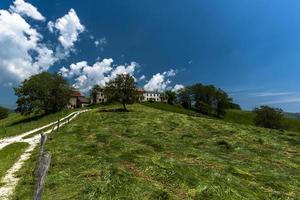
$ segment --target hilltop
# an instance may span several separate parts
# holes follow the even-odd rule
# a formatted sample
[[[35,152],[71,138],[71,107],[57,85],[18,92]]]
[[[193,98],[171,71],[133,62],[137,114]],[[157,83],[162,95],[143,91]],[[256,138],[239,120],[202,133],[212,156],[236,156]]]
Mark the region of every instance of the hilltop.
[[[183,114],[151,108],[140,104],[136,104],[128,107],[130,111],[121,113],[108,111],[118,106],[108,106],[97,108],[80,116],[73,122],[56,133],[50,136],[46,146],[47,151],[51,153],[53,159],[46,182],[44,199],[96,199],[100,197],[106,199],[221,199],[297,199],[300,195],[299,184],[300,157],[299,152],[300,134],[296,132],[277,131],[202,117]],[[34,180],[33,174],[38,150],[34,154],[19,174],[21,180],[17,188],[14,199],[32,199]]]

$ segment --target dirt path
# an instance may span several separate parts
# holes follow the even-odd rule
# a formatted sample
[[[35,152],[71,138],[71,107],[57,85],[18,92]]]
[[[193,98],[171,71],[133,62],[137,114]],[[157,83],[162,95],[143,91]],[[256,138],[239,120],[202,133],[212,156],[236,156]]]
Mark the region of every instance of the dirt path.
[[[46,125],[32,130],[19,135],[5,138],[0,139],[0,150],[4,148],[6,146],[16,142],[20,142],[22,139],[22,138],[27,136],[31,134],[42,130],[57,124],[57,121],[50,123]],[[81,111],[76,111],[61,119],[59,120],[62,121],[63,121],[69,117],[76,114]]]
[[[43,127],[41,127],[33,130],[22,134],[17,136],[6,138],[0,140],[0,150],[6,146],[13,143],[18,142],[25,142],[29,144],[29,146],[25,151],[20,157],[18,161],[9,169],[1,180],[0,195],[0,199],[3,200],[8,200],[11,196],[12,195],[19,180],[19,177],[16,176],[16,173],[21,169],[23,165],[30,157],[33,151],[40,141],[40,134],[35,135],[30,138],[24,139],[22,138],[31,134],[52,126],[54,126],[48,130],[43,133],[46,134],[50,134],[53,130],[57,130],[58,126],[57,122],[53,122]],[[60,127],[68,123],[67,118],[72,117],[68,120],[71,121],[77,117],[80,114],[89,110],[85,110],[81,111],[78,111],[74,112],[67,116],[59,120],[62,122],[59,124],[59,128]]]

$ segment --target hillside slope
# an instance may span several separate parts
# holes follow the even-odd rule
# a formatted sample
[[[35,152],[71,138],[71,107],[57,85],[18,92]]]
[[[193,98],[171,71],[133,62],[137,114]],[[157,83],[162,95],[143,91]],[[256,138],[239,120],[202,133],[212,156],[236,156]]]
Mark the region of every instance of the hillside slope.
[[[159,110],[140,105],[131,105],[129,113],[101,112],[99,108],[82,115],[67,127],[62,128],[58,133],[50,136],[46,148],[52,155],[53,159],[47,179],[44,199],[207,199],[297,199],[300,195],[300,137],[299,133],[282,132],[242,125],[228,123],[218,120],[196,117]],[[32,199],[34,183],[34,171],[36,155],[34,155],[20,174],[21,180],[16,192],[14,199]]]

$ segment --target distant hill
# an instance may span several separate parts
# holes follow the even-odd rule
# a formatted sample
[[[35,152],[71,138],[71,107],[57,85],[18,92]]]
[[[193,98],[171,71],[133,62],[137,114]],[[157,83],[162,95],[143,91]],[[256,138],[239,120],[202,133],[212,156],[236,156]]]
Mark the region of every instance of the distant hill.
[[[16,112],[14,110],[16,109],[16,105],[12,105],[0,104],[0,106],[8,109],[10,113]]]
[[[300,113],[291,113],[285,112],[284,115],[289,118],[300,119]]]

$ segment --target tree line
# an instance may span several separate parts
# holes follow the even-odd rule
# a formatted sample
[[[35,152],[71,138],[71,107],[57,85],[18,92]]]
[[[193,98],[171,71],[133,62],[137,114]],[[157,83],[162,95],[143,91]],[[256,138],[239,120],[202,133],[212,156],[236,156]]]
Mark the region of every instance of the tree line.
[[[219,88],[217,88],[213,85],[206,85],[199,83],[193,85],[185,87],[177,92],[168,91],[165,93],[168,97],[172,96],[173,102],[167,101],[171,104],[175,102],[181,104],[184,108],[188,109],[192,109],[206,115],[211,115],[219,117],[224,117],[225,113],[226,113],[226,109],[241,109],[238,104],[233,103],[233,101],[226,92]]]
[[[44,72],[33,76],[32,76],[22,82],[19,86],[15,88],[15,93],[18,98],[16,111],[24,115],[42,113],[47,114],[57,112],[65,109],[70,99],[73,89],[65,79],[59,74]],[[199,83],[186,87],[176,92],[168,90],[161,95],[170,104],[180,104],[187,109],[191,109],[206,115],[210,115],[222,118],[226,113],[226,109],[241,109],[239,105],[233,102],[232,98],[223,90],[212,85],[206,85]],[[131,104],[138,101],[140,97],[137,91],[137,85],[133,77],[127,74],[121,74],[116,76],[116,78],[107,82],[105,87],[102,88],[96,84],[91,91],[91,97],[95,103],[96,102],[97,94],[101,91],[105,96],[109,102],[120,102],[123,106],[123,110],[127,111],[126,104]],[[256,125],[268,128],[283,129],[282,123],[283,113],[281,109],[274,108],[267,106],[262,106],[253,110],[256,115],[255,120]],[[0,119],[8,116],[8,112],[5,108],[0,108]]]

